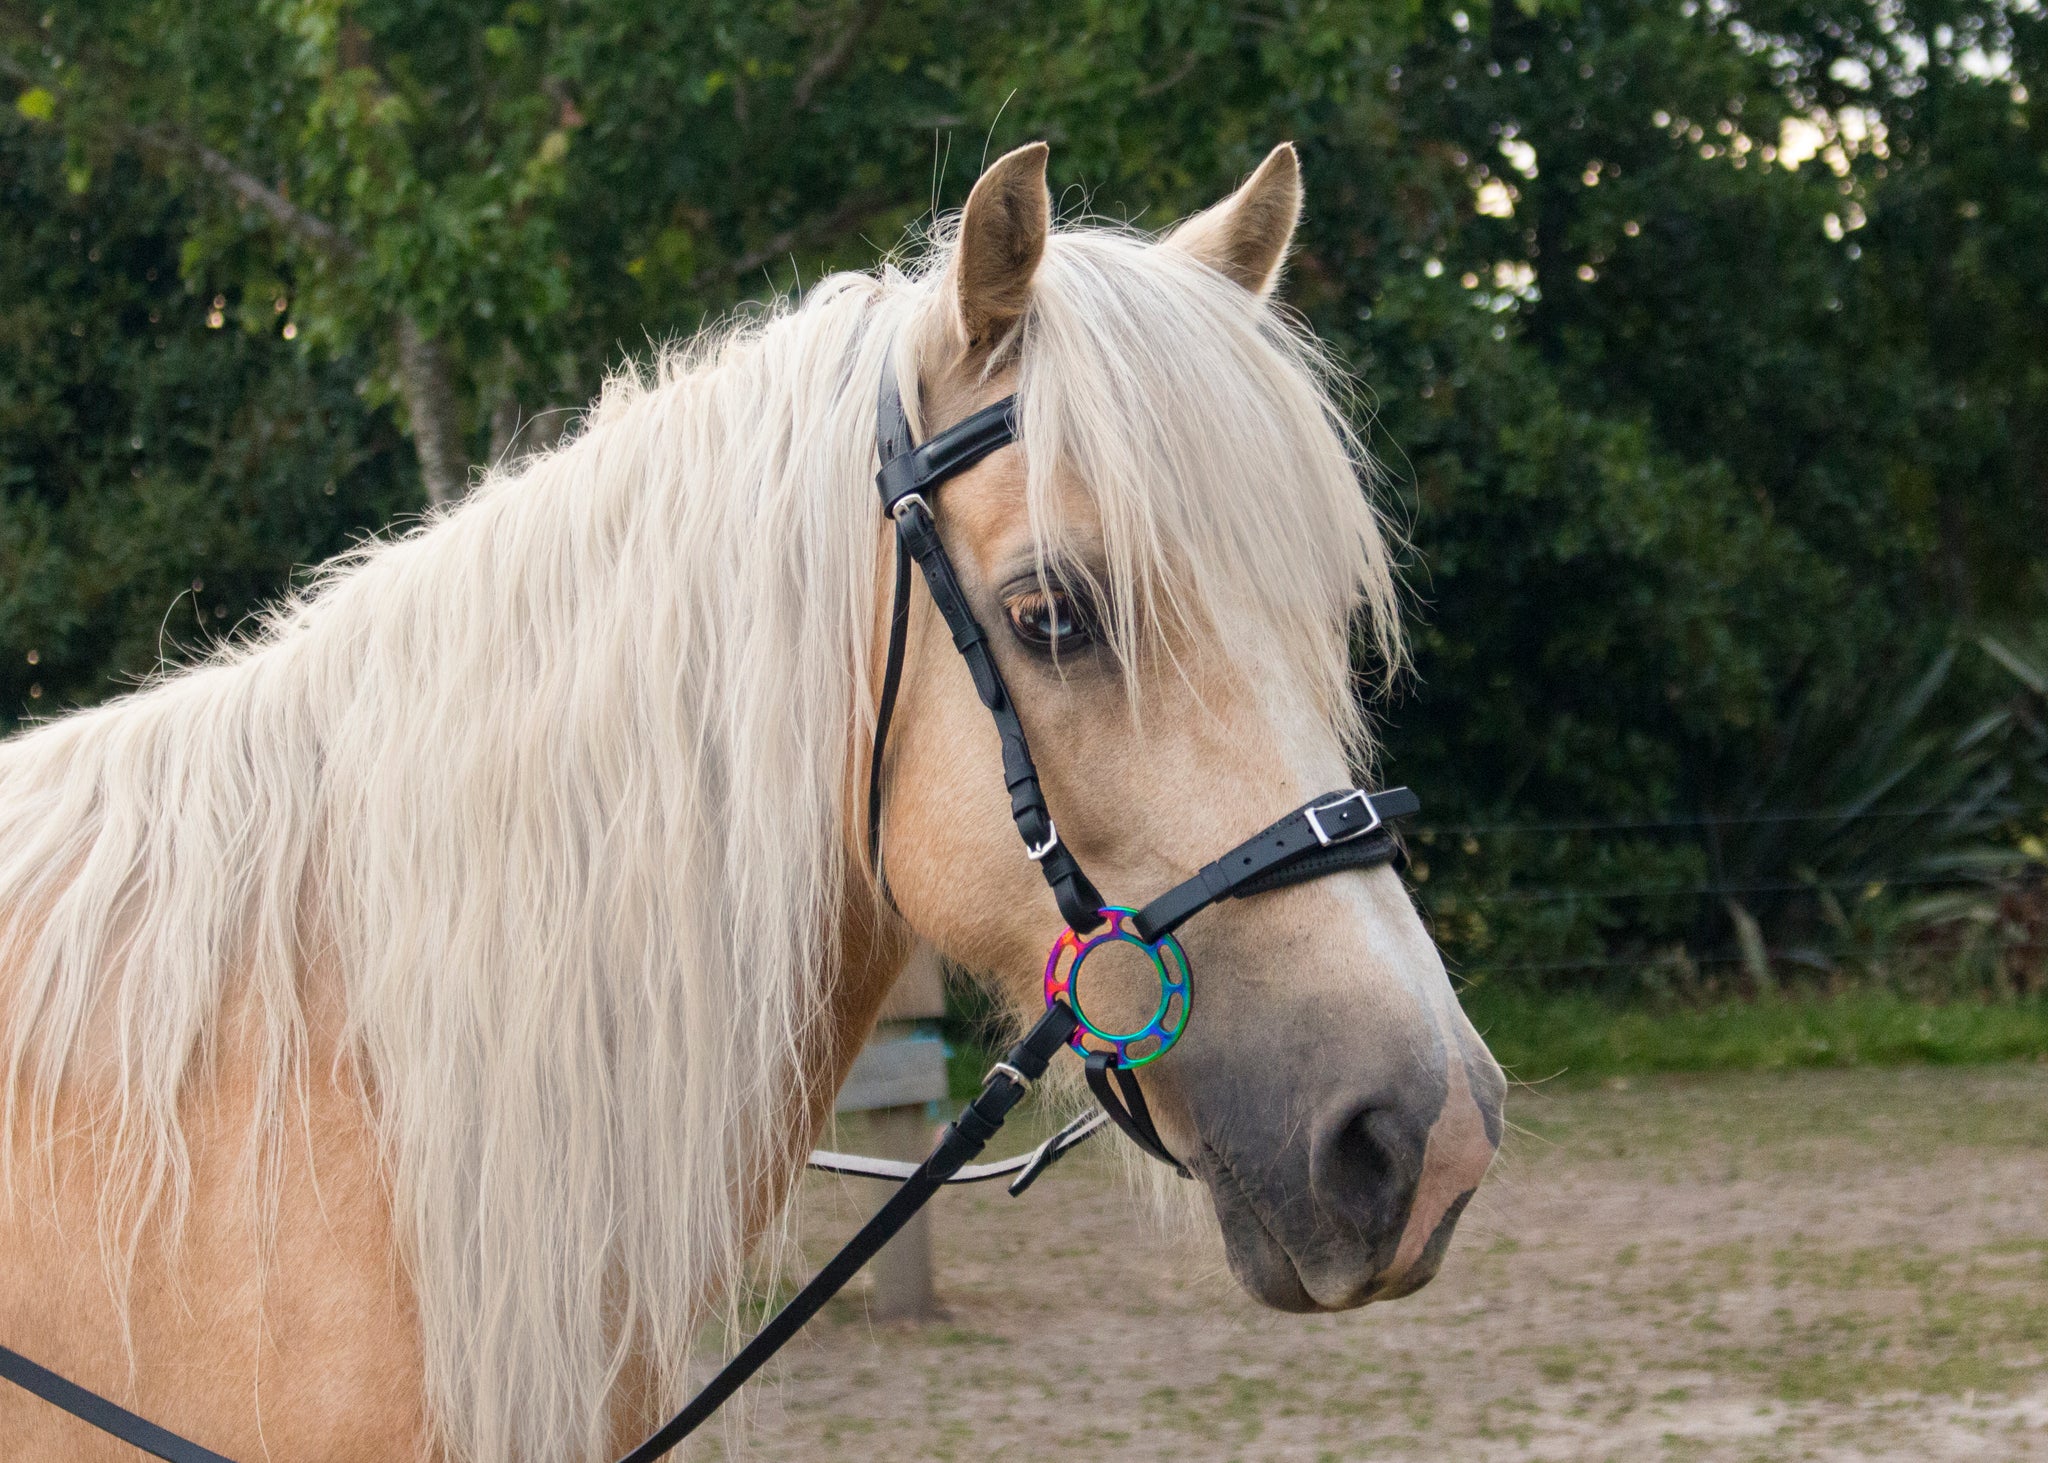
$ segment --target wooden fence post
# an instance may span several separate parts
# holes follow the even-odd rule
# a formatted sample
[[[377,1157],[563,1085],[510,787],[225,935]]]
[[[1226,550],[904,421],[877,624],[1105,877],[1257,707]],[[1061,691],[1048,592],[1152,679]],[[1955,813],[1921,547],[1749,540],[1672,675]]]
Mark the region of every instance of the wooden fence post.
[[[910,958],[885,1003],[876,1031],[856,1062],[835,1103],[837,1112],[869,1112],[877,1155],[914,1161],[926,1156],[935,1136],[927,1105],[947,1098],[948,1087],[943,1044],[921,1024],[944,1014],[943,980],[936,954],[921,944]],[[870,1313],[878,1320],[926,1320],[939,1315],[931,1250],[930,1208],[916,1215],[870,1263],[874,1282]],[[878,1182],[874,1186],[884,1199],[895,1186]]]

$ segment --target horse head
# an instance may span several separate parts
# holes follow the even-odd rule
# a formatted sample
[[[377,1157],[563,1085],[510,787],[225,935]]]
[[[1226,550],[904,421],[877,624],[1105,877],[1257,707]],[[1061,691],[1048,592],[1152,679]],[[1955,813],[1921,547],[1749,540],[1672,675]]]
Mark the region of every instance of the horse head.
[[[925,436],[1015,393],[1020,437],[948,483],[934,519],[1026,732],[1060,839],[1110,900],[1140,904],[1323,788],[1348,784],[1370,750],[1352,681],[1355,644],[1391,667],[1400,656],[1387,551],[1362,479],[1367,460],[1345,428],[1323,357],[1271,298],[1301,207],[1295,152],[1281,146],[1235,194],[1155,242],[1098,230],[1054,231],[1041,144],[1002,157],[974,187],[951,250],[894,349]],[[1183,1038],[1135,1075],[1168,1149],[1207,1189],[1235,1274],[1259,1300],[1286,1310],[1338,1310],[1413,1291],[1432,1276],[1498,1142],[1504,1078],[1451,992],[1443,964],[1396,872],[1380,866],[1207,908],[1180,932],[1196,985]],[[893,904],[911,929],[1036,1014],[1046,951],[1065,923],[1013,830],[997,734],[940,613],[921,595],[911,613],[901,691],[887,748],[883,863]],[[1158,991],[1141,951],[1112,945],[1089,968],[1091,1008],[1123,1026],[1141,1025]],[[877,570],[876,645],[886,639],[890,577]]]

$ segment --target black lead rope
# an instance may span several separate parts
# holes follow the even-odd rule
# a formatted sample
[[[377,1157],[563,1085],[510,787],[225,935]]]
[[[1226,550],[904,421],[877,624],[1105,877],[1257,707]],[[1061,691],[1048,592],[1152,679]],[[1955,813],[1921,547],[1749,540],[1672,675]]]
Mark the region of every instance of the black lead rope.
[[[1065,1003],[1056,1003],[986,1076],[982,1090],[948,1126],[929,1155],[902,1180],[896,1192],[826,1264],[673,1418],[621,1459],[619,1463],[649,1463],[668,1454],[703,1423],[793,1337],[926,1203],[984,1149],[1077,1027],[1077,1018]],[[168,1463],[233,1463],[228,1459],[168,1431],[0,1345],[0,1376],[93,1426]],[[1020,1194],[1050,1164],[1093,1129],[1077,1121],[1018,1164],[990,1165],[1001,1172],[1017,1172],[1009,1191]]]
[[[1079,1023],[1070,1008],[1059,1002],[988,1072],[982,1091],[947,1128],[930,1154],[859,1231],[677,1415],[619,1462],[649,1463],[666,1455],[709,1417],[745,1383],[913,1217],[945,1183],[984,1148],[1060,1048],[1068,1042]]]
[[[0,1376],[94,1427],[166,1463],[233,1463],[227,1458],[179,1436],[50,1371],[5,1347],[0,1345]]]

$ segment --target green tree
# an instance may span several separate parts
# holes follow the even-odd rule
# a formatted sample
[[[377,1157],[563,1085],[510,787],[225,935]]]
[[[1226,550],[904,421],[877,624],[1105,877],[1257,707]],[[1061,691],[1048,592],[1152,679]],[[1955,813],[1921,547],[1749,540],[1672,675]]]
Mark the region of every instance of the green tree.
[[[1387,716],[1392,773],[1427,788],[1441,834],[1416,861],[1450,947],[1465,961],[1564,970],[1683,948],[1729,956],[1756,904],[1777,940],[1820,906],[1743,892],[1871,866],[1860,841],[1721,836],[1759,805],[1819,807],[1894,751],[1922,768],[2002,705],[2012,678],[1973,646],[1982,631],[2027,644],[2048,612],[2048,301],[2038,264],[2048,199],[2039,110],[2048,19],[2037,5],[1990,0],[1384,5],[1338,0],[1226,7],[1204,0],[598,4],[562,8],[507,0],[261,0],[250,6],[123,0],[40,9],[0,0],[0,71],[15,87],[4,144],[21,191],[8,227],[41,242],[10,277],[21,319],[106,319],[59,353],[33,328],[0,436],[0,552],[45,567],[0,587],[22,652],[88,620],[61,694],[84,697],[146,661],[167,592],[240,553],[253,586],[408,496],[392,423],[410,435],[428,498],[459,493],[471,465],[544,437],[615,361],[741,300],[871,258],[966,189],[987,146],[1050,138],[1062,209],[1158,224],[1211,200],[1282,137],[1302,146],[1310,208],[1285,294],[1360,377],[1360,408],[1411,542],[1418,673]],[[144,425],[180,394],[213,413],[180,472],[179,532],[138,536],[100,386],[110,381]],[[139,350],[128,270],[80,270],[53,218],[85,212],[150,249],[191,354]],[[334,438],[300,430],[296,458],[228,451],[259,423],[315,420]],[[1564,886],[1684,890],[1654,897],[1583,897]],[[339,496],[296,517],[310,481],[339,481]],[[1454,829],[1507,823],[1552,830],[1507,836]]]
[[[324,560],[407,505],[406,447],[384,414],[366,412],[354,389],[358,364],[351,353],[321,363],[281,338],[285,318],[272,307],[245,328],[229,328],[216,291],[180,280],[178,251],[189,222],[181,203],[131,167],[116,166],[83,191],[67,186],[62,143],[13,119],[0,129],[0,395],[0,717],[55,711],[116,691],[185,648],[209,645],[284,583],[293,565]]]
[[[570,10],[527,3],[276,0],[241,7],[128,0],[36,12],[11,0],[0,6],[0,66],[19,88],[17,110],[62,130],[79,185],[123,157],[141,157],[189,201],[184,270],[233,278],[230,312],[263,314],[282,296],[308,344],[374,350],[377,385],[399,395],[430,499],[458,495],[479,452],[503,452],[525,412],[584,399],[605,356],[730,302],[790,250],[847,246],[872,227],[892,236],[921,207],[927,128],[956,89],[934,47],[964,28],[868,1],[836,7],[619,4]]]

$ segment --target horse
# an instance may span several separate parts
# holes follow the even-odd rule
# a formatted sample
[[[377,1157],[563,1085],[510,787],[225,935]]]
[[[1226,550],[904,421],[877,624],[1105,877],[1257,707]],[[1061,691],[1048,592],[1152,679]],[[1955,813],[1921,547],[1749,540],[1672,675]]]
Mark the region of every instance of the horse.
[[[485,476],[464,501],[331,563],[236,641],[115,701],[27,728],[0,750],[0,1343],[234,1458],[566,1463],[615,1453],[686,1391],[693,1340],[780,1231],[795,1175],[898,970],[921,944],[984,976],[1020,1014],[1038,1005],[1039,962],[1064,923],[1014,836],[994,730],[928,596],[913,604],[887,767],[882,880],[865,854],[866,779],[889,616],[891,531],[873,502],[875,383],[890,365],[921,437],[1015,392],[1021,437],[949,484],[936,521],[1029,734],[1058,832],[1105,889],[1145,896],[1374,755],[1353,653],[1391,675],[1402,659],[1397,587],[1363,445],[1345,424],[1342,371],[1274,297],[1302,205],[1297,155],[1282,145],[1233,194],[1164,235],[1053,222],[1043,144],[988,166],[959,216],[877,271],[843,274],[619,371],[563,445]],[[1138,1075],[1159,1135],[1212,1208],[1232,1274],[1259,1301],[1285,1311],[1336,1311],[1406,1294],[1430,1279],[1498,1144],[1504,1086],[1397,874],[1382,866],[1209,909],[1181,932],[1202,987],[1183,1041]],[[0,1387],[0,1429],[13,1459],[110,1461],[126,1451],[28,1394]]]

